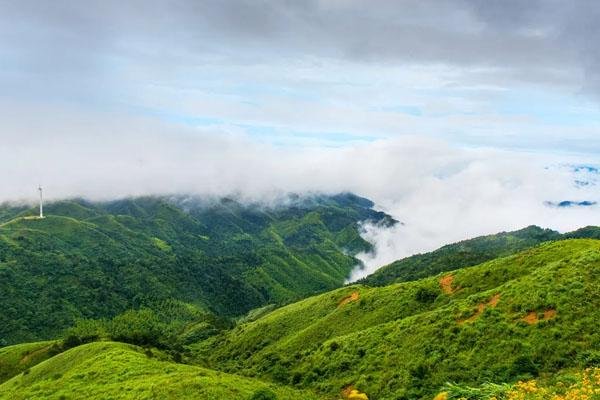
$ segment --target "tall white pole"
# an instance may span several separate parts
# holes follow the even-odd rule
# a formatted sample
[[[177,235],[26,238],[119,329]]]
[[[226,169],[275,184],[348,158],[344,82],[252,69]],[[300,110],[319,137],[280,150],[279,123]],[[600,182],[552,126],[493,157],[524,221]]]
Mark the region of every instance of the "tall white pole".
[[[44,218],[43,213],[43,200],[42,189],[41,184],[38,188],[39,192],[39,197],[40,195],[39,202],[39,218]]]

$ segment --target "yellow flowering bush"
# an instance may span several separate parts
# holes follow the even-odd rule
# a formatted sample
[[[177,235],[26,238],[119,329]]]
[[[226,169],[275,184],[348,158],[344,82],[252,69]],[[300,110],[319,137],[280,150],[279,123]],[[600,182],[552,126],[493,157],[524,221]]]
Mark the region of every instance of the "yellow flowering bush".
[[[507,394],[507,400],[600,400],[600,367],[589,368],[577,374],[577,382],[567,387],[550,387],[552,388],[539,387],[535,380],[525,381],[518,382]]]
[[[435,396],[433,400],[448,400],[448,392],[444,392],[446,391],[442,392],[441,392]]]

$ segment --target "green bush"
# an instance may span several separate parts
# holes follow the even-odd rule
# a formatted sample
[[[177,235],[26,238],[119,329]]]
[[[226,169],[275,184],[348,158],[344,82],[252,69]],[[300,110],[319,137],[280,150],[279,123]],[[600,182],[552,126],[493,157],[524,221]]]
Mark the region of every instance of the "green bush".
[[[156,314],[152,310],[146,309],[140,310],[131,310],[117,316],[112,320],[108,326],[109,335],[112,340],[124,342],[142,346],[147,346],[164,347],[167,334],[167,326],[161,322]]]
[[[428,288],[422,287],[417,290],[417,291],[415,295],[415,298],[418,302],[423,303],[430,303],[434,301],[438,296],[439,292]]]
[[[277,397],[275,393],[268,389],[259,389],[253,393],[249,399],[250,400],[277,400]]]

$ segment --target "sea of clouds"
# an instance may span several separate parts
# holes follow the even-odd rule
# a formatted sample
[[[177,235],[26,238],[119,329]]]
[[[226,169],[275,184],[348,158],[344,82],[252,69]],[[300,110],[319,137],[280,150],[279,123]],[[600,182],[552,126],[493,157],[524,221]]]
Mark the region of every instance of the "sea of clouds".
[[[0,201],[35,201],[37,184],[43,184],[47,198],[54,199],[79,196],[94,200],[103,200],[129,196],[182,193],[209,196],[234,195],[249,201],[273,202],[284,194],[313,192],[334,193],[348,191],[372,199],[377,207],[403,223],[390,228],[363,225],[363,236],[375,245],[375,252],[358,255],[365,267],[356,270],[349,280],[355,280],[396,259],[420,252],[432,250],[445,244],[480,235],[518,229],[533,224],[562,231],[600,224],[600,208],[596,205],[585,207],[549,207],[547,202],[600,200],[600,188],[597,171],[576,167],[594,162],[574,155],[550,155],[484,148],[461,148],[442,141],[416,136],[400,136],[396,138],[349,144],[337,147],[272,145],[255,140],[247,135],[189,129],[169,131],[170,127],[130,120],[125,131],[118,122],[106,121],[101,127],[90,123],[81,115],[80,120],[70,124],[71,131],[54,131],[51,124],[28,125],[19,134],[1,138],[4,145],[0,149],[0,166],[3,171]],[[36,134],[37,129],[44,129],[44,135]]]

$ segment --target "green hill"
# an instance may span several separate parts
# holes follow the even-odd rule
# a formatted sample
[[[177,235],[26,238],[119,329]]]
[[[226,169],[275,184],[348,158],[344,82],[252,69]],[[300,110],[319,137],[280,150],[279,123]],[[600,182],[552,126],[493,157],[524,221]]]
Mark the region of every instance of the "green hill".
[[[59,352],[56,341],[39,342],[27,343],[0,348],[0,383],[1,383],[37,364],[42,361],[51,357]]]
[[[309,392],[296,390],[273,384],[188,365],[176,364],[170,361],[160,352],[145,350],[132,345],[110,342],[98,342],[76,347],[38,364],[0,385],[0,398],[16,400],[25,399],[174,399],[216,399],[264,400],[277,399],[281,400],[318,399],[315,395]]]
[[[432,398],[448,381],[474,386],[488,382],[509,383],[566,368],[594,365],[600,362],[600,334],[597,329],[600,306],[600,240],[565,240],[545,244],[511,256],[417,281],[376,288],[356,285],[313,297],[277,310],[222,335],[194,345],[198,361],[223,370],[313,389],[332,398],[351,385],[365,392],[373,399],[401,399]]]
[[[267,304],[282,304],[316,293],[340,287],[357,261],[351,254],[370,249],[370,245],[359,236],[359,223],[364,220],[395,223],[389,216],[373,210],[371,201],[349,194],[333,196],[290,197],[277,206],[246,205],[230,199],[206,200],[188,197],[149,197],[97,203],[80,200],[55,202],[47,205],[45,219],[34,218],[36,210],[4,205],[0,207],[0,310],[0,345],[53,338],[80,318],[110,318],[127,310],[154,306],[170,299],[182,301],[202,310],[228,317],[237,316]]]
[[[344,279],[358,261],[352,255],[371,248],[359,235],[359,223],[367,219],[393,225],[391,217],[374,211],[370,201],[349,194],[334,196],[290,197],[277,206],[246,205],[230,199],[211,200],[182,197],[151,197],[98,203],[76,200],[48,204],[48,218],[34,218],[35,210],[4,205],[0,210],[0,344],[54,338],[55,342],[37,342],[0,348],[0,399],[50,398],[133,399],[150,398],[378,400],[397,399],[535,400],[556,396],[575,399],[585,391],[600,389],[591,384],[600,366],[600,240],[599,227],[588,227],[564,235],[536,227],[469,240],[398,261],[358,284],[342,287]]]
[[[411,256],[394,262],[377,270],[372,274],[362,279],[358,283],[374,286],[385,286],[396,282],[411,281],[434,275],[445,271],[449,271],[479,264],[499,257],[506,256],[537,245],[544,242],[558,239],[562,237],[558,232],[547,229],[543,229],[536,226],[531,226],[524,229],[512,232],[505,232],[475,238],[444,246],[435,251]],[[574,234],[572,238],[581,238],[590,237],[589,232],[583,232],[578,236]]]

